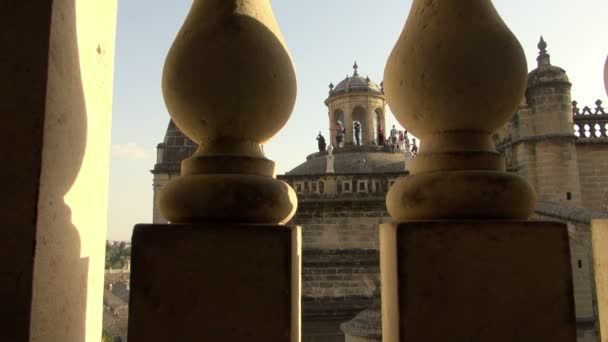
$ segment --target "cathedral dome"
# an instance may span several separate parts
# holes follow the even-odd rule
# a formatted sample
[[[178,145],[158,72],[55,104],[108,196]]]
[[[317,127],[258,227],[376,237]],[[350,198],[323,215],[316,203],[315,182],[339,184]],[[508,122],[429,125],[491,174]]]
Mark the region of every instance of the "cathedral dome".
[[[381,86],[372,81],[369,77],[363,77],[358,74],[358,65],[355,63],[353,67],[354,68],[354,72],[353,76],[348,76],[334,87],[334,85],[330,84],[330,97],[350,92],[369,92],[373,93],[382,94],[383,90]]]
[[[528,89],[546,84],[565,83],[569,84],[570,82],[565,70],[559,67],[551,65],[550,56],[547,52],[547,44],[541,36],[541,39],[538,46],[540,51],[537,59],[538,63],[538,67],[529,73],[528,78]]]
[[[390,173],[401,173],[405,172],[405,154],[397,152],[393,153],[384,152],[383,147],[371,146],[346,146],[346,147],[334,150],[334,166],[335,174],[367,174]],[[327,166],[327,151],[312,154],[308,156],[306,161],[285,174],[298,176],[307,175],[321,175],[326,174]]]

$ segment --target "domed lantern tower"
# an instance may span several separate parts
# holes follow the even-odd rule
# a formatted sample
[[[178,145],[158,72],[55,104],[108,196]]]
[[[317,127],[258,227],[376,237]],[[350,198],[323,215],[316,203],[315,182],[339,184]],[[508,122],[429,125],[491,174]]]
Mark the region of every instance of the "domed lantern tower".
[[[355,145],[357,140],[354,131],[354,123],[359,123],[361,127],[360,134],[360,145],[366,146],[378,144],[377,139],[377,132],[379,125],[385,133],[386,131],[385,114],[386,102],[383,87],[375,83],[368,77],[363,77],[359,75],[357,62],[353,66],[354,71],[352,76],[348,76],[335,87],[332,82],[329,86],[330,90],[329,95],[325,102],[328,107],[328,113],[330,133],[330,144],[337,146],[336,141],[336,137],[338,129],[338,121],[342,124],[346,132],[344,141],[345,145]]]

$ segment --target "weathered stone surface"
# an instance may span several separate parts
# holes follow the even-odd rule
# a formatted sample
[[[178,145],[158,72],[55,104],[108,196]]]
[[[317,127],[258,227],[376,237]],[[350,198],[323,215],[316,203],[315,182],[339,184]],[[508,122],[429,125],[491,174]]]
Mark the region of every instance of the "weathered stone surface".
[[[275,164],[264,156],[262,145],[275,136],[286,123],[294,106],[297,88],[294,66],[268,0],[257,1],[245,0],[198,0],[193,2],[191,9],[169,52],[164,66],[162,87],[165,103],[175,125],[199,146],[194,155],[181,163],[181,175],[161,188],[157,201],[163,216],[172,223],[222,221],[258,224],[285,224],[295,213],[297,206],[295,192],[284,183],[275,179]],[[214,79],[231,79],[233,82],[207,82]]]
[[[592,239],[595,273],[595,282],[597,294],[597,302],[599,313],[599,322],[602,342],[608,340],[608,249],[605,247],[608,246],[608,220],[594,220],[592,224]]]
[[[0,17],[3,27],[0,42],[2,53],[0,89],[0,112],[6,121],[0,142],[3,167],[0,176],[6,183],[3,189],[1,238],[5,245],[0,254],[7,263],[0,275],[0,297],[3,303],[0,314],[3,319],[2,340],[39,342],[56,341],[68,342],[99,341],[101,332],[103,263],[108,199],[112,89],[116,8],[116,0],[79,2],[72,0],[29,2],[10,0],[2,3]]]
[[[490,136],[511,118],[525,90],[527,66],[523,50],[517,39],[504,23],[490,0],[459,1],[455,0],[436,1],[414,0],[404,28],[390,56],[385,69],[385,86],[387,100],[397,119],[422,141],[420,152],[410,162],[411,175],[398,180],[387,195],[387,207],[394,220],[471,219],[485,218],[504,219],[527,219],[533,212],[535,198],[533,190],[521,177],[506,174],[504,159],[496,150]],[[469,39],[474,31],[476,39]]]
[[[203,224],[197,225],[136,225],[132,241],[132,265],[129,330],[129,342],[162,341],[273,341],[298,342],[300,330],[300,227],[269,225],[238,225]]]
[[[567,227],[562,223],[523,221],[427,221],[382,225],[380,234],[382,283],[383,335],[386,341],[531,341],[576,341],[576,325],[572,289],[572,278]]]
[[[342,324],[341,328],[345,335],[345,342],[382,342],[382,326],[381,309],[379,304],[377,301],[369,308],[360,313],[351,320]],[[379,298],[374,299],[379,301]]]

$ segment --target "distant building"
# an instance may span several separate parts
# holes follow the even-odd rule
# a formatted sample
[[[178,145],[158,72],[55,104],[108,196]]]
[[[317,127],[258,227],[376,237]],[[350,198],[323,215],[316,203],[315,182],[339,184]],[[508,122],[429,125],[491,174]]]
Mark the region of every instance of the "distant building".
[[[371,337],[377,335],[378,316],[370,308],[379,277],[378,252],[378,224],[390,221],[385,202],[386,193],[397,177],[408,175],[407,162],[411,156],[402,150],[392,153],[378,139],[378,127],[386,140],[390,135],[385,122],[386,102],[382,86],[359,74],[355,63],[354,73],[335,86],[331,84],[327,100],[329,130],[327,145],[333,145],[333,150],[314,153],[308,156],[305,162],[278,178],[290,184],[298,195],[299,206],[296,215],[290,223],[303,226],[303,323],[303,342],[328,341],[345,341],[339,325],[356,318],[344,328],[358,330],[368,325]],[[497,149],[506,156],[508,171],[515,172],[526,178],[538,193],[538,204],[534,219],[555,220],[567,223],[569,228],[579,342],[590,342],[599,340],[590,233],[590,219],[608,216],[608,115],[598,100],[594,109],[571,102],[570,94],[571,84],[564,70],[551,64],[546,42],[539,43],[538,68],[530,72],[526,93],[519,108],[510,122],[493,136]],[[157,163],[152,171],[154,175],[154,223],[166,222],[159,213],[156,198],[159,189],[171,179],[179,175],[181,161],[194,153],[196,145],[182,134],[171,121],[163,143],[158,145]],[[337,140],[341,130],[344,147],[338,147]],[[370,325],[362,321],[367,318],[374,320]],[[355,131],[355,122],[361,129]]]
[[[578,328],[578,342],[599,341],[593,262],[591,244],[590,219],[608,216],[608,116],[598,99],[594,110],[588,107],[579,110],[577,103],[571,101],[571,84],[565,70],[551,64],[546,42],[542,38],[539,44],[538,67],[529,73],[526,93],[516,113],[507,125],[494,135],[497,148],[506,158],[508,170],[524,177],[536,190],[538,201],[535,219],[563,221],[568,224],[572,257],[575,302]]]
[[[128,316],[128,307],[130,291],[130,269],[122,270],[106,270],[104,282],[103,310],[103,325],[104,335],[110,338],[109,342],[113,342],[118,341],[123,342],[127,342]]]

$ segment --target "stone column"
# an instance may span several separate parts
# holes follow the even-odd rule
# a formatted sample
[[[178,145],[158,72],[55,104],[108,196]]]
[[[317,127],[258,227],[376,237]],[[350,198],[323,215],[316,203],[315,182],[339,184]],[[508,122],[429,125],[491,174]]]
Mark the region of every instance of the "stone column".
[[[74,342],[101,341],[104,253],[107,219],[110,147],[116,17],[117,1],[79,1],[57,0],[36,2],[4,1],[0,10],[2,58],[0,65],[0,111],[5,121],[3,134],[0,135],[1,177],[4,181],[1,204],[2,226],[0,233],[3,243],[0,255],[6,262],[0,275],[2,307],[2,340],[42,342],[51,341]]]
[[[171,225],[138,225],[133,232],[129,341],[300,341],[300,229],[283,225],[295,214],[297,203],[296,194],[287,184],[275,178],[275,163],[264,157],[261,146],[278,133],[291,115],[296,95],[296,76],[292,61],[268,0],[195,0],[189,14],[168,55],[163,74],[163,96],[172,118],[181,131],[200,146],[195,154],[182,162],[181,175],[162,188],[158,200],[160,209]]]
[[[531,187],[517,175],[506,173],[504,158],[495,151],[490,135],[509,120],[524,93],[527,75],[525,55],[519,43],[498,15],[490,0],[414,0],[408,21],[387,63],[385,74],[385,93],[389,104],[400,123],[421,139],[420,151],[410,164],[411,175],[400,179],[391,187],[387,197],[387,209],[397,223],[382,225],[380,230],[383,339],[390,341],[576,341],[576,332],[567,226],[559,223],[527,221],[535,207],[535,196]]]
[[[374,145],[375,139],[375,135],[377,128],[374,123],[376,114],[375,113],[375,109],[374,102],[369,101],[367,105],[367,120],[368,122],[365,129],[365,145]]]
[[[354,138],[353,135],[353,109],[354,109],[350,103],[344,105],[344,126],[346,130],[345,136],[344,139],[345,145],[353,145]]]
[[[608,251],[606,247],[608,244],[608,220],[592,220],[591,226],[592,232],[592,240],[595,280],[597,295],[597,302],[599,314],[599,321],[601,337],[601,341],[605,341],[608,340]]]

